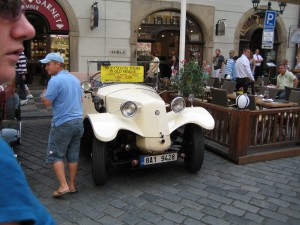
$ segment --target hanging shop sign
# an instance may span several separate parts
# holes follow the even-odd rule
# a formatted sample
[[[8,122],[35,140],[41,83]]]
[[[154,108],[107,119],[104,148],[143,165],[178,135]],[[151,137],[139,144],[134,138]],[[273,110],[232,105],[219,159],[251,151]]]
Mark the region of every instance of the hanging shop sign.
[[[67,32],[69,31],[69,25],[67,17],[64,11],[58,3],[54,0],[24,0],[26,11],[35,11],[44,16],[48,21],[49,27],[50,25],[50,30],[55,32],[59,31],[60,32],[64,31]]]

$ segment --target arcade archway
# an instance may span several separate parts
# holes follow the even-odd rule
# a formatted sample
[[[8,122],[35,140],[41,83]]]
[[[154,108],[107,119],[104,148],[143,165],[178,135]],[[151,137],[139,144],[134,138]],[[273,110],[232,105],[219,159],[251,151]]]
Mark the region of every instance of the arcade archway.
[[[144,17],[138,29],[137,42],[137,60],[149,60],[149,52],[156,52],[161,60],[161,70],[163,76],[170,76],[170,60],[173,54],[178,56],[179,52],[180,30],[180,14],[178,11],[170,10],[165,10],[156,12]],[[203,60],[204,39],[202,29],[191,15],[187,15],[186,26],[186,36],[185,59],[188,60],[192,58],[196,59],[200,64]]]

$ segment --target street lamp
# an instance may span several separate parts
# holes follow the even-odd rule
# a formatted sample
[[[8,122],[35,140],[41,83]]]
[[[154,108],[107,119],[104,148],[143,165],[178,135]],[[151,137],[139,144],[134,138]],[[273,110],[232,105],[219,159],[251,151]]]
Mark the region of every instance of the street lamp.
[[[285,8],[288,5],[284,2],[278,2],[278,3],[280,10],[273,10],[271,7],[272,3],[270,2],[268,2],[268,8],[266,9],[258,8],[260,1],[261,0],[252,0],[253,8],[257,14],[262,15],[260,16],[264,16],[265,15],[265,11],[268,10],[272,10],[277,12],[277,16],[278,16],[284,12]]]

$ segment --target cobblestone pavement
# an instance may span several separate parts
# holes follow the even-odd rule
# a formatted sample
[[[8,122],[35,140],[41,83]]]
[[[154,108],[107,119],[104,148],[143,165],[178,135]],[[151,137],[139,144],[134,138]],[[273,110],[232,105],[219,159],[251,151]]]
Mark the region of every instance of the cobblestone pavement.
[[[45,119],[23,120],[23,137],[22,144],[15,149],[18,159],[27,176],[30,186],[41,201],[49,210],[59,224],[67,225],[71,224],[90,225],[96,224],[115,225],[179,224],[194,225],[208,224],[215,225],[226,225],[233,224],[242,225],[263,224],[267,225],[300,224],[300,157],[296,157],[239,166],[219,156],[207,151],[205,155],[205,161],[201,170],[197,174],[192,174],[186,171],[181,163],[176,163],[153,168],[134,170],[117,169],[111,173],[107,184],[103,186],[95,186],[91,176],[91,159],[87,156],[82,156],[78,172],[77,183],[78,192],[74,194],[67,194],[60,199],[53,199],[51,194],[58,186],[54,173],[50,165],[45,165],[45,155],[50,123],[50,118]]]
[[[41,100],[40,96],[43,91],[38,89],[39,90],[32,90],[30,91],[33,96],[33,98],[28,100],[27,104],[21,106],[22,117],[25,118],[34,118],[38,116],[39,117],[48,117],[52,115],[52,111],[51,107],[46,108],[42,103]]]

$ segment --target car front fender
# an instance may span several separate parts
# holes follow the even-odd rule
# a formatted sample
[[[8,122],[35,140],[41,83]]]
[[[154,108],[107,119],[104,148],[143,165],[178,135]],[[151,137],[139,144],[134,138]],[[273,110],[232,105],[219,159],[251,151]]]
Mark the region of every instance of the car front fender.
[[[174,113],[173,111],[167,113],[168,123],[170,133],[171,133],[178,128],[183,125],[191,123],[198,125],[203,128],[208,130],[212,130],[215,126],[215,122],[213,118],[209,112],[205,109],[201,107],[191,107],[189,108],[185,108],[183,112],[178,113]]]
[[[116,138],[117,134],[118,134],[119,130],[128,130],[133,132],[141,136],[143,136],[143,132],[137,126],[130,118],[120,117],[120,116],[107,113],[102,113],[98,114],[88,114],[87,116],[91,123],[94,133],[95,137],[99,140],[104,142],[108,142],[111,141]]]

